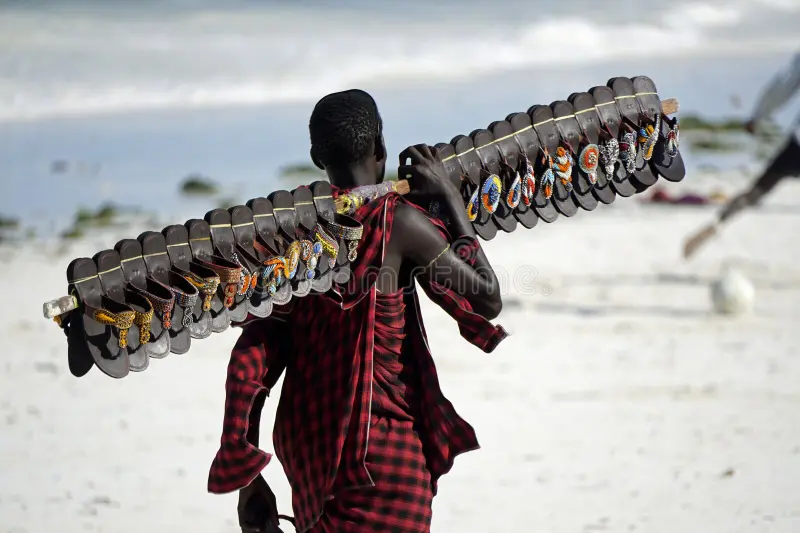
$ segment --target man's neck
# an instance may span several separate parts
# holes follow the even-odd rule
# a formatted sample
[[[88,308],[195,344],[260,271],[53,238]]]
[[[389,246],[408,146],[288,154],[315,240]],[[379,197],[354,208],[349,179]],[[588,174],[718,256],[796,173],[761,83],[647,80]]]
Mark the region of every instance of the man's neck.
[[[364,164],[351,167],[341,168],[330,168],[325,170],[331,183],[340,188],[345,189],[366,185],[372,185],[376,183],[376,174],[375,170]]]

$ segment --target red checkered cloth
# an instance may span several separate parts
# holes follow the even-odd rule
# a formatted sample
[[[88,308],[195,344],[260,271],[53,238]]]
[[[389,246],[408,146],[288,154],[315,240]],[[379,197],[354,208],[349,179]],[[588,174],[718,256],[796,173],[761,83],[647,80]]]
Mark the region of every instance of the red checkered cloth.
[[[419,419],[418,384],[415,354],[401,351],[405,333],[405,307],[403,290],[392,294],[378,294],[376,298],[375,335],[373,358],[373,376],[368,448],[365,465],[375,486],[344,490],[351,482],[350,474],[363,468],[354,455],[344,454],[334,486],[335,498],[325,503],[322,516],[311,531],[318,532],[380,531],[429,532],[432,512],[433,487],[421,437],[414,423]],[[344,450],[352,450],[358,437],[356,424],[351,424],[344,446]]]
[[[430,472],[426,467],[421,437],[411,421],[401,421],[372,414],[371,418],[369,450],[364,463],[374,482],[375,486],[337,492],[336,497],[325,502],[323,513],[319,520],[311,529],[311,533],[359,533],[367,531],[383,532],[428,533],[431,525],[433,492]]]
[[[332,296],[310,296],[292,301],[287,308],[267,319],[247,323],[232,352],[226,384],[226,400],[221,445],[209,473],[208,491],[223,494],[246,487],[268,463],[272,456],[257,447],[263,390],[269,392],[285,368],[286,374],[276,416],[272,442],[292,488],[292,503],[298,531],[305,532],[319,520],[327,500],[333,495],[337,477],[347,489],[374,486],[365,465],[369,430],[375,329],[376,284],[364,282],[366,274],[379,270],[391,230],[396,205],[404,199],[391,193],[362,207],[353,216],[365,227],[358,258],[351,266],[356,281],[332,291]],[[414,354],[419,380],[420,415],[417,425],[424,444],[433,493],[439,477],[450,470],[456,455],[479,447],[473,428],[457,414],[451,403],[442,394],[424,330],[416,291],[410,291],[406,297],[406,348]],[[494,325],[473,312],[467,300],[447,288],[432,283],[422,289],[457,320],[462,337],[489,353],[507,336],[502,327]],[[351,430],[356,437],[346,449],[345,440]],[[433,220],[443,235],[450,239],[443,225]],[[458,251],[473,249],[479,244],[471,242]],[[340,470],[343,461],[358,468]],[[464,254],[465,259],[474,261],[474,255]]]

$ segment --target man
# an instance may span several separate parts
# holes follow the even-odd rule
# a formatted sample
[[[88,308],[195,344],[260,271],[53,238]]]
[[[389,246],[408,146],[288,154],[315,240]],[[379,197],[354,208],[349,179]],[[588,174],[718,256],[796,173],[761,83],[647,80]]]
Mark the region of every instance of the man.
[[[406,149],[400,156],[399,176],[409,178],[422,206],[435,197],[449,212],[449,229],[395,192],[366,204],[352,216],[365,227],[350,284],[335,287],[328,295],[293,300],[283,313],[245,325],[232,354],[228,372],[225,420],[220,448],[209,475],[209,491],[219,493],[240,490],[240,521],[243,531],[278,531],[274,497],[260,473],[271,457],[258,449],[259,417],[263,399],[286,369],[273,435],[275,449],[291,486],[297,532],[426,532],[430,530],[431,504],[439,477],[449,471],[456,455],[479,447],[472,427],[460,417],[441,391],[423,328],[415,286],[417,281],[427,294],[457,320],[462,336],[488,353],[507,335],[503,329],[488,322],[499,314],[502,305],[498,282],[468,220],[461,196],[431,147],[420,145]],[[336,192],[383,181],[387,156],[380,117],[374,100],[364,91],[353,90],[327,95],[315,107],[310,120],[311,159],[326,172]]]
[[[747,207],[755,205],[785,177],[800,177],[800,114],[792,123],[789,136],[782,148],[761,175],[753,184],[750,189],[735,196],[724,206],[716,221],[709,225],[687,240],[684,249],[684,256],[688,258],[695,253],[702,244],[720,230],[720,226]],[[800,53],[798,53],[787,70],[777,75],[765,89],[746,128],[749,133],[755,133],[759,124],[789,102],[800,90]]]

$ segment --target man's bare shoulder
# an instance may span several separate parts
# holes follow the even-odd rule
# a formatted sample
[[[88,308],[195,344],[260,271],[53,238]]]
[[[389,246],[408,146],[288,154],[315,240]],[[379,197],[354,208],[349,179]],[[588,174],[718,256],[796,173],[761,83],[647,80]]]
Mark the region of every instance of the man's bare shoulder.
[[[408,229],[421,229],[434,228],[434,225],[427,215],[420,209],[406,202],[398,202],[395,208],[394,217],[394,223],[395,227],[402,227]]]
[[[404,258],[412,260],[416,264],[422,264],[440,252],[446,241],[437,227],[424,211],[407,203],[403,202],[396,205],[391,239],[397,250]]]

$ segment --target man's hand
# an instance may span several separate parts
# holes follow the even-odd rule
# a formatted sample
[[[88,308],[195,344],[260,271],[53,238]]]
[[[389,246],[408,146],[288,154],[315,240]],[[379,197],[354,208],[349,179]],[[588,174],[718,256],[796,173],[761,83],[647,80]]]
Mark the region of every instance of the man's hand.
[[[421,144],[408,148],[399,154],[398,179],[409,179],[411,186],[411,194],[428,200],[449,195],[453,193],[458,193],[458,189],[451,180],[443,164],[439,159],[436,148]],[[411,164],[405,164],[410,159]]]
[[[243,533],[267,533],[280,532],[278,525],[278,515],[276,497],[260,473],[257,478],[249,485],[239,491],[238,514],[240,527]]]

